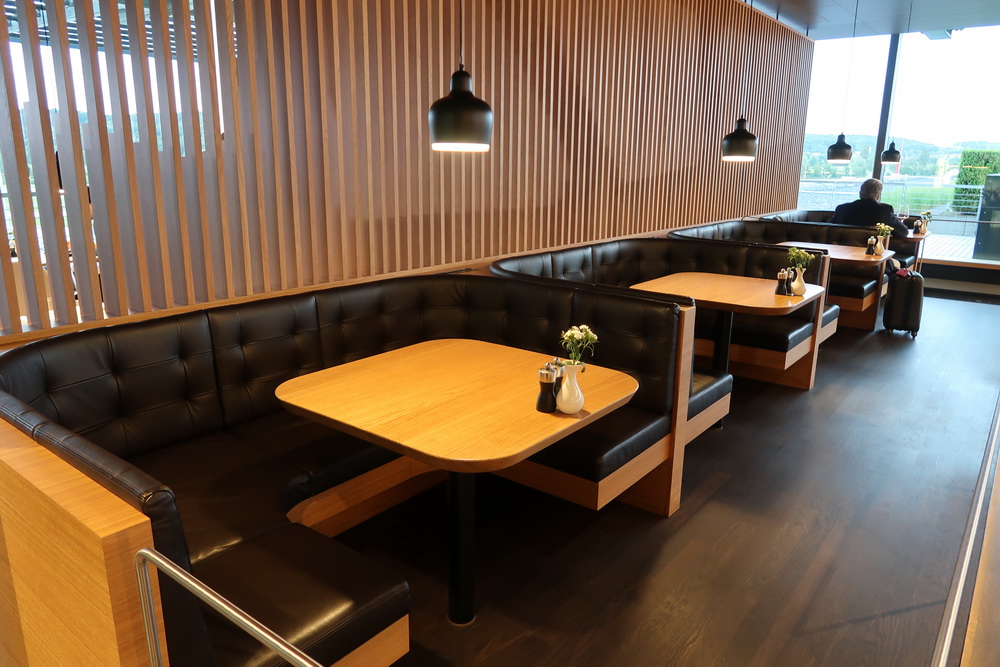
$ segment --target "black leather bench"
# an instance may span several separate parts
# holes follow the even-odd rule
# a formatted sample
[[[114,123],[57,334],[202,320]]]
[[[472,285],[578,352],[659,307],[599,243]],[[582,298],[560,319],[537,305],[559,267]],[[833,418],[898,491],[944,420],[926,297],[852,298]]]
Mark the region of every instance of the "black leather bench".
[[[491,270],[495,275],[556,284],[567,281],[594,289],[611,289],[629,293],[628,286],[671,273],[699,271],[772,279],[787,265],[787,248],[767,245],[693,240],[681,238],[633,238],[503,258],[492,263]],[[815,378],[816,347],[836,330],[839,307],[810,305],[787,315],[778,317],[738,314],[734,317],[730,363],[733,373],[802,388],[811,388]],[[697,355],[711,357],[718,313],[711,309],[697,308],[695,328]],[[805,277],[807,282],[825,284],[828,268],[826,255],[814,253],[819,259],[810,266]]]
[[[579,478],[591,497],[607,499],[608,478],[642,488],[657,500],[644,506],[666,514],[671,494],[679,498],[680,456],[674,458],[674,427],[689,411],[686,393],[676,389],[690,384],[691,339],[684,339],[684,304],[477,276],[428,276],[381,281],[279,297],[63,335],[29,344],[0,356],[0,415],[113,492],[151,519],[154,547],[327,665],[364,646],[408,618],[408,586],[401,578],[306,526],[290,521],[296,509],[349,487],[354,481],[398,464],[405,457],[284,412],[273,393],[278,384],[291,377],[433,338],[475,338],[558,355],[560,332],[575,323],[589,323],[601,336],[599,363],[635,375],[640,387],[629,404],[524,465],[554,476]],[[172,664],[274,664],[268,650],[212,613],[208,613],[170,581],[161,577],[160,586],[168,646]],[[731,377],[714,377],[712,395],[728,394]],[[549,491],[550,476],[536,474],[527,483]],[[660,477],[635,485],[657,469]]]

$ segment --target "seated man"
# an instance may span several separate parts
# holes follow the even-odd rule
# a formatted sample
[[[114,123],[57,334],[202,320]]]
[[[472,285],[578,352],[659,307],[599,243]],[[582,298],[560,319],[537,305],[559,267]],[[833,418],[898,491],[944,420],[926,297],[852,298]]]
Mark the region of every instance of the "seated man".
[[[893,228],[892,236],[897,238],[908,236],[908,228],[897,218],[891,205],[879,202],[883,187],[882,183],[878,179],[872,178],[864,181],[860,188],[859,199],[852,202],[838,205],[830,223],[869,227],[873,227],[878,223],[887,224]]]

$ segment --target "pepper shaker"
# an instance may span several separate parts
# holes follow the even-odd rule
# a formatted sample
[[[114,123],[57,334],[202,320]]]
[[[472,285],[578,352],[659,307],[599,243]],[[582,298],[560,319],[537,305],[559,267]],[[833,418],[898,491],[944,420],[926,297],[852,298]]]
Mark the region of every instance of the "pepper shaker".
[[[561,360],[557,357],[545,365],[554,372],[555,379],[553,389],[554,394],[558,394],[561,388],[564,374],[563,366]]]
[[[874,236],[870,236],[867,243],[866,255],[875,255],[875,240]]]
[[[787,287],[786,283],[787,279],[787,273],[785,269],[780,269],[777,275],[777,285],[775,290],[775,294],[781,296],[787,295]]]
[[[792,267],[788,267],[785,271],[786,272],[785,287],[785,295],[789,296],[793,296],[792,285],[795,278],[795,272]]]
[[[545,413],[550,413],[556,411],[556,402],[555,393],[553,389],[555,382],[555,372],[547,367],[544,367],[538,371],[539,385],[539,393],[536,402],[536,410]]]

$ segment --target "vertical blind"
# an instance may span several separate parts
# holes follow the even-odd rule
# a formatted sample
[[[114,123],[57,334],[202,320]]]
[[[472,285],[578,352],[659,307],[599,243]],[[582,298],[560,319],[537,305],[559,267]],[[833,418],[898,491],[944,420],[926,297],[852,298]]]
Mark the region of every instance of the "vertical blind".
[[[812,50],[811,41],[736,0],[660,2],[645,0],[465,0],[465,59],[478,95],[492,104],[496,117],[492,151],[486,155],[431,153],[427,133],[426,108],[445,92],[458,55],[457,0],[7,0],[0,28],[0,173],[4,185],[0,220],[13,252],[0,254],[0,329],[8,334],[343,280],[395,273],[792,207],[796,198]],[[761,143],[755,163],[721,163],[718,144],[744,110]],[[745,110],[740,87],[745,65],[749,74]]]

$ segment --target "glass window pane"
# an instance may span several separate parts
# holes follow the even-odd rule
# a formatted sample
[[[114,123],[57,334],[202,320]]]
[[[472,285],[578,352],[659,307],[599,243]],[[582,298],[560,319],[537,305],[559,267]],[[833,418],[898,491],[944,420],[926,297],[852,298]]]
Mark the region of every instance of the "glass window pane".
[[[799,208],[831,211],[837,204],[856,199],[860,182],[871,176],[889,44],[889,36],[869,37],[819,41],[815,47],[798,204]],[[846,142],[854,148],[850,164],[839,166],[827,163],[827,148],[836,141],[839,133],[844,133]]]
[[[948,39],[930,39],[920,32],[901,36],[893,105],[888,134],[902,154],[900,165],[886,165],[881,175],[886,185],[882,200],[911,213],[931,211],[933,220],[924,255],[947,259],[1000,260],[1000,241],[994,242],[996,225],[982,225],[981,220],[1000,220],[1000,213],[983,200],[983,186],[989,174],[1000,173],[1000,124],[996,118],[1000,102],[1000,89],[995,85],[996,63],[1000,61],[1000,26],[953,31]]]

